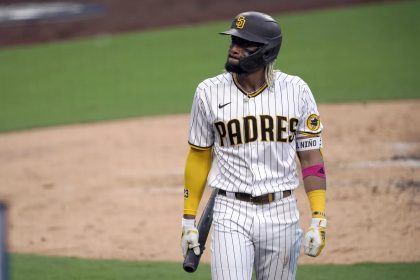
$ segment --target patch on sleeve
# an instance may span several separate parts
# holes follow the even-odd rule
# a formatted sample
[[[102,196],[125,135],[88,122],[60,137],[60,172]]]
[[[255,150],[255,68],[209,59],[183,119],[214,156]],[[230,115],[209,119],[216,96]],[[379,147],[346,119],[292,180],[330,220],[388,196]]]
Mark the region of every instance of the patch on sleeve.
[[[308,128],[312,131],[317,131],[319,129],[321,122],[320,123],[320,118],[319,116],[315,114],[311,114],[307,119],[306,124]]]

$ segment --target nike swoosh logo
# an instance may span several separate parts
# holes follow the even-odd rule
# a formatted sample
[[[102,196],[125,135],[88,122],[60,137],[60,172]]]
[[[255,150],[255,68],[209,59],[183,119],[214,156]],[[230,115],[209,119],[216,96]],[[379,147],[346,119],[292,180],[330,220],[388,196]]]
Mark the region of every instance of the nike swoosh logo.
[[[220,103],[218,107],[220,109],[221,109],[226,106],[232,103],[230,102],[227,103],[222,105]]]

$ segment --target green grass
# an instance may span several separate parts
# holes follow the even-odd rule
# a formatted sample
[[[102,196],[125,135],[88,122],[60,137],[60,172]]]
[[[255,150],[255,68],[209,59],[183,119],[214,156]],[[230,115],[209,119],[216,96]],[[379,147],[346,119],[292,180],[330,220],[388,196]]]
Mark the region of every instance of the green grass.
[[[210,279],[210,269],[209,265],[200,265],[199,272],[192,274],[188,274],[183,271],[181,263],[134,262],[113,260],[91,260],[75,258],[22,255],[13,255],[11,259],[11,280],[126,280],[169,279],[173,280],[182,279]]]
[[[192,274],[188,274],[183,271],[180,263],[136,262],[109,260],[88,260],[75,258],[26,255],[14,254],[11,259],[11,276],[12,280],[71,280],[75,279],[79,280],[83,279],[96,280],[131,280],[140,279],[144,280],[161,279],[169,279],[173,280],[184,279],[211,279],[210,274],[210,268],[208,264],[201,264],[196,272]],[[403,280],[419,279],[420,275],[420,263],[392,263],[388,264],[366,263],[361,264],[347,265],[299,265],[297,279],[300,280],[366,280],[378,279],[385,280],[391,280],[405,279]]]
[[[318,101],[346,101],[409,98],[419,98],[420,94],[417,63],[420,59],[419,49],[420,45],[420,1],[380,5],[360,6],[347,9],[327,10],[313,13],[301,14],[285,18],[284,25],[284,51],[279,59],[279,65],[287,72],[297,73],[306,79],[316,95]]]
[[[229,27],[229,22],[218,22],[208,24],[137,33],[130,33],[64,42],[4,49],[0,49],[0,132],[42,126],[123,118],[146,115],[186,113],[190,110],[194,90],[198,83],[205,78],[221,73],[226,55],[229,39],[216,33]],[[319,102],[339,102],[407,98],[420,98],[420,81],[417,77],[420,45],[420,1],[380,4],[282,15],[277,17],[283,29],[284,41],[277,64],[284,72],[299,75],[307,81]]]

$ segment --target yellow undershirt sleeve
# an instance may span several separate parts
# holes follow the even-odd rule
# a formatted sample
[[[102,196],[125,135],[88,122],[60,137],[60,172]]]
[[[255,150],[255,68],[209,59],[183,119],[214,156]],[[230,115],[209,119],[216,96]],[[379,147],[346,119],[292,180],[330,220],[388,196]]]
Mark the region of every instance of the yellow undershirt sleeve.
[[[208,174],[210,170],[212,161],[212,149],[199,150],[191,147],[187,157],[184,176],[184,208],[183,213],[190,215],[196,215],[199,204],[202,197],[203,193],[206,183]]]
[[[317,189],[319,190],[314,190],[307,193],[308,199],[309,197],[310,206],[313,218],[325,218],[326,200],[326,190],[322,189]]]

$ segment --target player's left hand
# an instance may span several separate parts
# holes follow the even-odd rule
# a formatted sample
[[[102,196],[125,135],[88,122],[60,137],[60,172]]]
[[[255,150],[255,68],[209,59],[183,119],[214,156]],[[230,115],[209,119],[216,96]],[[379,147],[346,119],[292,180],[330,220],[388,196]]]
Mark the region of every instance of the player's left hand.
[[[304,245],[304,250],[305,254],[314,257],[318,256],[321,252],[325,245],[325,240],[326,228],[327,222],[325,218],[312,218],[312,223],[305,236]]]

